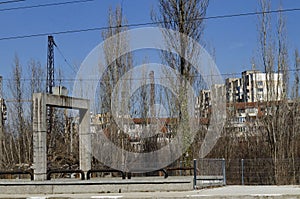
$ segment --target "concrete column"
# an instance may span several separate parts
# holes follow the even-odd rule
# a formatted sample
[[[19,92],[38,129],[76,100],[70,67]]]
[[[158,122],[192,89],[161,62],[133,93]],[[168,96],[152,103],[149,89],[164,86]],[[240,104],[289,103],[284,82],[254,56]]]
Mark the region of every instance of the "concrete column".
[[[80,168],[85,174],[86,176],[87,171],[91,169],[91,143],[90,124],[90,111],[89,107],[88,109],[79,109],[80,120],[79,127],[79,156]]]
[[[34,167],[33,165],[34,173],[34,180],[40,181],[45,180],[46,180],[47,166],[47,149],[46,140],[47,136],[46,119],[46,102],[45,95],[44,95],[40,93],[37,93],[33,94],[33,150],[34,158],[33,156],[33,161]]]
[[[3,163],[3,146],[2,148],[3,139],[4,135],[3,137],[3,123],[2,119],[3,121],[2,114],[2,100],[0,97],[0,170],[2,169]]]

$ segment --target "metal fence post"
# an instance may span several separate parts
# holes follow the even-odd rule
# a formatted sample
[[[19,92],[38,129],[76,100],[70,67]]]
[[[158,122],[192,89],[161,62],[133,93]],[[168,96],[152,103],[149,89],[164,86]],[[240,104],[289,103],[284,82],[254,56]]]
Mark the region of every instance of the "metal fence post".
[[[180,161],[180,165],[179,168],[180,166],[180,170],[179,173],[180,171],[180,176],[182,176],[182,169],[181,171],[182,165],[182,161]]]
[[[242,177],[241,175],[242,179],[242,185],[244,185],[244,159],[241,159],[241,171]]]
[[[194,171],[194,175],[193,188],[196,189],[197,181],[197,161],[195,158],[193,161]]]
[[[223,185],[226,185],[226,166],[225,162],[226,164],[224,157],[222,160],[222,167],[223,181]]]

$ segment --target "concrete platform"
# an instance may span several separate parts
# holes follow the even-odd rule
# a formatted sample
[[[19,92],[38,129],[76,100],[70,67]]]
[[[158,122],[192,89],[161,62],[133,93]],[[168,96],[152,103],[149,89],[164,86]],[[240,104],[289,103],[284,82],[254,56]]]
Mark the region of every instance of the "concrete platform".
[[[224,187],[209,189],[205,189],[193,191],[181,191],[157,192],[138,192],[116,193],[102,193],[68,194],[0,194],[0,198],[30,198],[35,199],[39,198],[43,199],[66,198],[89,198],[93,199],[110,198],[120,198],[124,199],[131,198],[147,199],[152,198],[197,198],[220,199],[263,199],[267,198],[282,199],[295,199],[300,198],[300,186],[226,186]]]
[[[89,180],[62,180],[40,181],[0,181],[0,194],[8,194],[6,195],[15,194],[73,194],[98,193],[141,192],[168,191],[188,191],[193,189],[193,180],[192,176],[179,176],[173,177],[171,176],[166,179],[162,177],[137,177],[130,179],[125,179],[125,180],[113,178],[101,178]]]

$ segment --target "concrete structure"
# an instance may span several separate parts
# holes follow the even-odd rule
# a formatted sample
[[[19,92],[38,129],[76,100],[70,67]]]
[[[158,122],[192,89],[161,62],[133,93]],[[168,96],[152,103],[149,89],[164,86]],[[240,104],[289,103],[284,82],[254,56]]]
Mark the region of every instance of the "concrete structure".
[[[91,169],[91,146],[90,123],[90,105],[89,100],[69,97],[65,96],[56,95],[41,93],[34,93],[33,96],[33,146],[34,156],[33,160],[34,178],[36,180],[46,180],[47,166],[47,148],[46,144],[47,134],[46,120],[47,116],[47,106],[54,107],[72,109],[78,109],[80,117],[79,124],[79,149],[80,169],[86,172]]]
[[[257,71],[244,71],[242,74],[242,81],[244,97],[244,102],[248,102],[277,101],[282,99],[283,91],[283,74],[281,73],[264,73]]]
[[[200,91],[200,95],[196,98],[195,111],[195,117],[198,118],[208,118],[210,113],[211,105],[212,107],[212,102],[216,102],[215,103],[221,99],[221,96],[225,96],[225,85],[223,84],[215,84],[211,86],[211,90],[202,90]],[[213,100],[212,97],[213,96],[215,97]],[[219,96],[220,98],[217,98]]]
[[[142,139],[150,135],[154,136],[155,134],[157,140],[154,140],[157,142],[158,146],[163,145],[167,142],[170,142],[171,136],[174,132],[175,127],[177,123],[177,118],[131,118],[123,117],[122,120],[122,130],[125,132],[130,143],[136,152],[141,152],[144,150],[143,146]],[[99,114],[91,116],[91,131],[94,135],[100,132],[106,132],[109,138],[110,126],[110,113],[105,113],[103,114]]]
[[[2,102],[2,98],[0,98],[0,169],[2,169],[3,161],[3,148],[2,146],[4,134],[3,136],[3,122],[2,105],[3,107]]]
[[[283,83],[283,73],[265,73],[255,70],[250,70],[248,71],[244,71],[241,78],[227,78],[225,83],[226,87],[226,98],[228,103],[235,102],[257,102],[272,101],[276,101],[281,100],[284,94]]]
[[[120,184],[116,186],[113,184],[108,184],[104,186],[98,185],[94,182],[90,182],[90,186],[83,185],[78,189],[76,189],[78,185],[48,185],[49,188],[37,185],[27,186],[7,186],[0,184],[0,198],[52,198],[108,198],[120,198],[124,199],[131,198],[135,198],[139,199],[146,198],[148,199],[153,198],[192,198],[225,199],[263,199],[267,198],[280,199],[293,199],[300,198],[300,187],[295,185],[285,186],[226,186],[215,188],[195,190],[188,189],[190,190],[181,191],[186,187],[181,187],[176,184],[169,184],[169,186],[163,183],[162,184],[156,183],[143,185],[141,184],[127,184],[124,182],[124,186],[120,189]],[[34,192],[30,192],[30,190],[34,190]],[[53,188],[52,191],[49,189]]]
[[[195,110],[195,116],[198,118],[203,118],[208,116],[208,109],[211,105],[211,91],[209,90],[202,90],[201,89],[200,94],[196,99]]]
[[[228,103],[235,102],[257,102],[272,101],[276,101],[281,100],[284,94],[283,81],[283,73],[265,73],[255,70],[249,70],[242,72],[242,78],[227,78],[225,83],[226,89],[226,99]]]
[[[243,101],[243,91],[241,85],[241,78],[227,78],[225,83],[226,89],[226,101],[229,102],[238,102]]]
[[[225,82],[227,110],[227,117],[232,117],[228,128],[232,128],[233,132],[237,132],[240,136],[245,132],[254,133],[260,126],[256,122],[256,117],[261,116],[261,112],[265,112],[267,101],[280,101],[285,93],[283,85],[283,73],[265,73],[255,70],[242,71],[242,78],[227,78]],[[202,90],[196,100],[195,109],[196,117],[203,119],[204,118],[210,118],[212,100],[212,91],[218,91],[214,96],[218,96],[223,95],[221,89],[220,85],[212,85],[211,90]]]
[[[57,86],[52,88],[54,96],[55,95],[69,96],[68,95],[68,91],[66,87],[62,86]]]
[[[234,103],[227,103],[227,112],[229,119],[230,117],[229,125],[225,128],[230,132],[235,133],[235,136],[244,136],[255,135],[259,132],[258,130],[262,124],[258,122],[257,117],[261,117],[264,113],[263,108],[265,104],[257,102],[246,102],[248,103],[240,102],[236,102]]]
[[[0,181],[0,194],[7,194],[11,195],[16,194],[65,194],[102,193],[135,192],[144,191],[142,192],[169,191],[185,191],[193,189],[193,176],[171,176],[165,179],[161,176],[159,177],[136,177],[131,179],[111,178],[106,178],[96,179],[81,181],[76,179],[70,180],[64,180],[38,181],[29,181],[25,182],[17,181]]]
[[[255,70],[250,70],[242,72],[242,78],[228,78],[225,80],[226,96],[226,103],[239,102],[258,102],[273,101],[277,101],[281,100],[284,94],[283,81],[283,73],[265,73]],[[201,90],[199,95],[196,100],[195,110],[197,114],[195,115],[202,117],[206,116],[201,116],[201,109],[203,109],[202,111],[210,107],[211,103],[211,90]]]
[[[3,101],[2,98],[3,97],[2,94],[2,76],[0,76],[0,169],[2,168],[3,160],[3,150],[2,146],[3,140],[3,121],[2,114],[3,116],[2,109],[3,104],[2,101]]]

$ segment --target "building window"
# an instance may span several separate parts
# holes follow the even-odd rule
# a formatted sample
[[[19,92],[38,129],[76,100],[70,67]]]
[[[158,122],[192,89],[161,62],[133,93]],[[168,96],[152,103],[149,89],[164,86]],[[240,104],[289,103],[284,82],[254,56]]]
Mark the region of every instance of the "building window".
[[[259,86],[263,86],[263,81],[258,81],[257,84]]]
[[[238,113],[245,113],[245,109],[238,109]]]
[[[135,124],[133,123],[134,124],[130,124],[130,128],[131,130],[135,129]]]
[[[256,113],[257,111],[257,109],[255,108],[248,108],[247,111],[249,113]]]
[[[246,130],[246,128],[244,127],[240,127],[238,128],[239,132],[245,132]]]
[[[238,117],[238,122],[240,123],[244,123],[245,121],[245,117]]]

